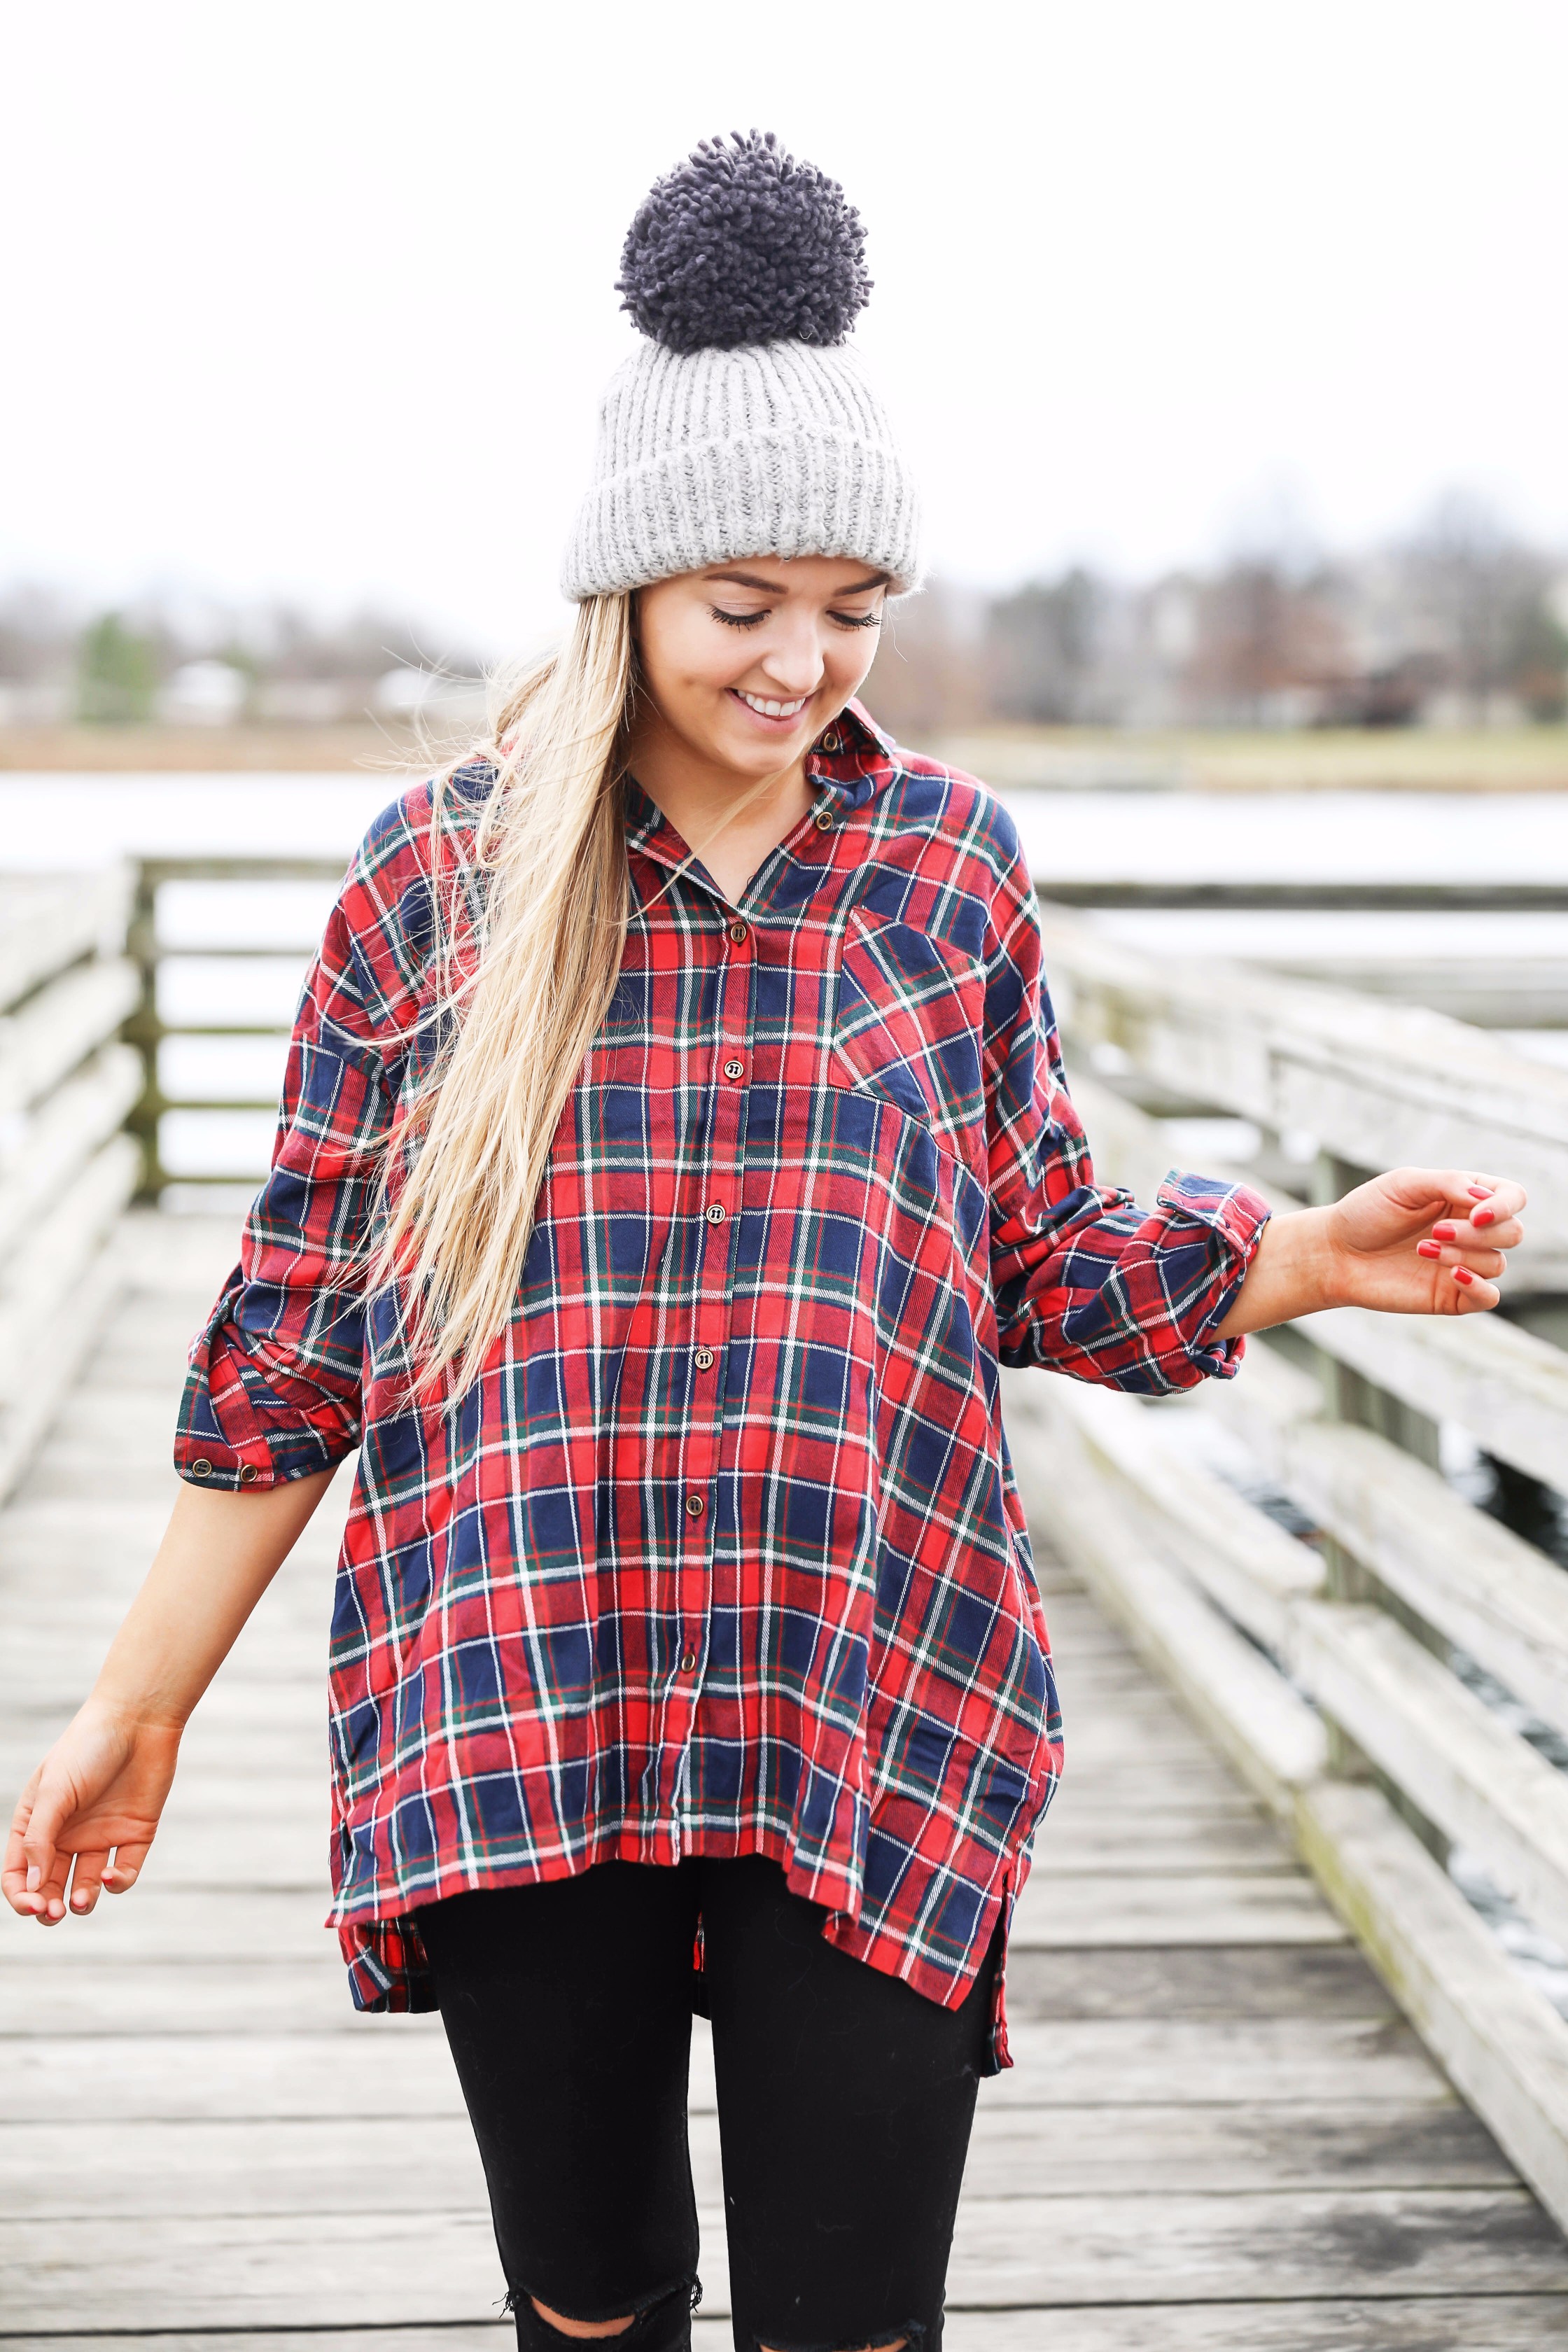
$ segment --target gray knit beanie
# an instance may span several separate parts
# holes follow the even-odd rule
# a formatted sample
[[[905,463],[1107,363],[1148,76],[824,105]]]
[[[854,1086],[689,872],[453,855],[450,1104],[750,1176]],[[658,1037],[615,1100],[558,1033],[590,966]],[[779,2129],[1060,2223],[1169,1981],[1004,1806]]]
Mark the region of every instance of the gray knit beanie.
[[[636,351],[613,377],[601,409],[594,481],[578,514],[563,568],[563,591],[573,600],[625,591],[733,558],[819,556],[855,558],[890,575],[894,593],[919,584],[919,509],[915,489],[880,402],[845,338],[870,288],[863,265],[864,229],[837,184],[783,153],[773,133],[706,143],[649,193],[626,238],[617,288],[641,332]]]

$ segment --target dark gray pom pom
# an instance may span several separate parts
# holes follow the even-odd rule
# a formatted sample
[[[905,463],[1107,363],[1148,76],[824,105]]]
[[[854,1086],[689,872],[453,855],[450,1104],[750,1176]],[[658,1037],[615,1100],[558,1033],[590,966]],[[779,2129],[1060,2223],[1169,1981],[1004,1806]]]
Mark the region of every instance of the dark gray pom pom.
[[[837,183],[784,152],[773,133],[703,142],[689,160],[656,184],[637,214],[626,240],[616,288],[641,332],[675,352],[732,348],[784,339],[821,345],[842,341],[871,289],[864,265],[865,229]]]

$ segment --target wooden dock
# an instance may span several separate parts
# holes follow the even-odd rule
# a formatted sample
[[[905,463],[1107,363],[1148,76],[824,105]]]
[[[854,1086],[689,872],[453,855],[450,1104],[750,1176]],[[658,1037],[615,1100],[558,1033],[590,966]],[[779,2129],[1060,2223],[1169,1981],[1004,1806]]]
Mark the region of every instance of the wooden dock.
[[[950,2352],[1512,2352],[1568,2340],[1568,2246],[1408,2027],[1261,1811],[1047,1548],[1040,1549],[1070,1728],[1067,1792],[1045,1828],[1010,1966],[1016,2069],[984,2089],[951,2278]],[[122,2336],[154,2352],[411,2352],[509,2341],[482,2183],[437,2021],[355,2017],[324,1916],[326,1832],[323,1660],[337,1516],[325,1509],[195,1721],[164,1832],[136,1893],[47,1934],[8,1916],[0,1937],[0,2342],[58,2352]],[[167,1448],[184,1345],[230,1258],[232,1227],[142,1216],[123,1229],[132,1279],[34,1465],[0,1518],[0,1779],[13,1790],[79,1698],[143,1568],[174,1491]],[[719,2163],[709,2054],[700,2041],[693,2072],[693,2153],[705,2221],[703,2352],[728,2345]]]

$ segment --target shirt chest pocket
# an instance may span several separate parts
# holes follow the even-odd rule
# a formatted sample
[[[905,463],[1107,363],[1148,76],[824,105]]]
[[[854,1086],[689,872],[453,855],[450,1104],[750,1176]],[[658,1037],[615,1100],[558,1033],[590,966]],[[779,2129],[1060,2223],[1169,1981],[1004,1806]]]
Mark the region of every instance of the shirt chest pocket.
[[[836,981],[829,1076],[833,1084],[883,1098],[939,1135],[952,1139],[981,1125],[984,1116],[980,1038],[981,974],[924,933],[900,922],[874,923],[854,909],[844,935]]]

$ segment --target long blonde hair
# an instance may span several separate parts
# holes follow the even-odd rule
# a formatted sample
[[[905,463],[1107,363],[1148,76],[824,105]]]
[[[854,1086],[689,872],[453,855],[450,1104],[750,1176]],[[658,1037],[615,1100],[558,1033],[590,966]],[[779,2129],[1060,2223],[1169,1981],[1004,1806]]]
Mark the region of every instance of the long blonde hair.
[[[430,824],[437,1016],[443,1041],[394,1136],[382,1174],[384,1226],[368,1272],[371,1286],[393,1286],[404,1335],[418,1366],[417,1389],[467,1389],[511,1313],[556,1126],[617,982],[627,927],[628,896],[621,785],[636,689],[631,599],[623,593],[586,599],[562,649],[528,668],[502,698],[480,756],[497,772],[478,824],[455,804],[454,765],[436,782]]]

